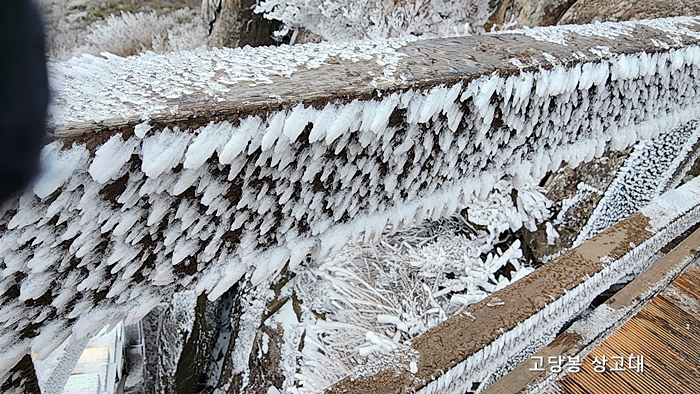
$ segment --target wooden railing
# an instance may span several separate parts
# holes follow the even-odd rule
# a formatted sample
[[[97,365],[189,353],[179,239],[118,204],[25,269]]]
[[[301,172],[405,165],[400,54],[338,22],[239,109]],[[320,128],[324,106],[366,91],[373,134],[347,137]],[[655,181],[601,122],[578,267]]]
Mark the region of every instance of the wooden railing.
[[[700,117],[700,47],[700,27],[694,18],[532,29],[504,34],[434,40],[365,42],[350,44],[313,44],[291,47],[183,52],[167,55],[145,54],[128,59],[83,57],[51,66],[55,91],[51,137],[43,153],[46,170],[33,187],[0,216],[1,278],[0,376],[31,350],[44,357],[71,334],[81,339],[116,321],[137,322],[165,296],[188,288],[215,298],[241,279],[255,285],[276,276],[285,266],[295,268],[307,258],[322,260],[354,236],[375,239],[388,225],[395,229],[454,213],[461,198],[484,196],[498,179],[536,183],[565,163],[573,167],[610,149],[625,149],[638,141],[669,131]]]

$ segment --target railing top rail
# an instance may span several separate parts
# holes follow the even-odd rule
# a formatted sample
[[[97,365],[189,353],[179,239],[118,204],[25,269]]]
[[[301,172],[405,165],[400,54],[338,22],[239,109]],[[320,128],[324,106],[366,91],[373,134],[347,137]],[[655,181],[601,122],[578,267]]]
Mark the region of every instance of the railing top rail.
[[[195,129],[212,120],[231,120],[251,114],[271,112],[301,103],[322,108],[327,102],[377,99],[386,93],[472,80],[495,72],[503,76],[555,66],[594,61],[620,54],[659,51],[691,45],[700,41],[700,18],[681,17],[646,21],[610,22],[582,25],[542,27],[476,36],[441,39],[365,41],[350,43],[326,43],[276,47],[196,50],[161,55],[148,53],[126,58],[105,54],[106,58],[86,56],[51,64],[54,104],[50,123],[53,129],[51,138],[85,139],[102,132],[113,133],[128,130],[145,121],[158,125],[177,124],[183,129]]]

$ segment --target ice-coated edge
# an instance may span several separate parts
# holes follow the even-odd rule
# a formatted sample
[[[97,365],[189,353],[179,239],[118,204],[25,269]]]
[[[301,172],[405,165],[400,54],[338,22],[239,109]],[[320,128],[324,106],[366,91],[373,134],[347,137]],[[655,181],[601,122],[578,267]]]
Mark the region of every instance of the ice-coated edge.
[[[700,38],[700,34],[695,30],[687,28],[690,25],[697,24],[698,20],[694,17],[682,17],[662,18],[650,20],[627,21],[621,22],[597,22],[581,25],[561,25],[554,29],[546,27],[533,27],[499,32],[495,34],[522,34],[540,41],[544,41],[562,45],[566,45],[573,34],[583,37],[592,37],[614,39],[621,36],[632,37],[636,26],[648,27],[666,32],[668,38],[677,44],[681,44],[683,35]],[[660,42],[652,38],[651,43],[655,46],[660,46]]]
[[[675,219],[681,216],[689,209],[694,206],[693,203],[700,195],[700,191],[696,188],[689,188],[682,187],[668,191],[664,194],[664,198],[659,200],[658,204],[650,204],[639,211],[650,219],[648,231],[656,232],[660,230],[670,218]],[[691,182],[695,181],[698,178],[694,178]]]
[[[56,359],[49,359],[41,361],[34,359],[34,365],[36,372],[39,385],[41,389],[41,394],[61,394],[70,375],[73,369],[77,363],[88,341],[87,337],[74,344],[70,345],[67,340],[57,349],[52,353],[51,357],[56,357]]]
[[[98,57],[86,54],[66,61],[49,63],[51,82],[54,92],[49,121],[52,126],[62,126],[73,123],[97,123],[119,119],[147,119],[181,113],[180,105],[193,97],[205,104],[217,105],[228,100],[227,95],[234,85],[243,84],[254,86],[261,84],[270,85],[280,80],[288,79],[300,69],[318,69],[339,62],[369,61],[366,87],[377,87],[379,83],[388,82],[396,86],[406,81],[400,67],[407,56],[401,48],[420,39],[412,36],[336,43],[327,42],[288,46],[249,48],[198,49],[176,52],[165,55],[148,52],[125,58],[105,53]],[[700,23],[697,17],[675,17],[650,20],[596,23],[587,25],[538,27],[501,32],[495,34],[522,35],[538,40],[566,46],[571,37],[598,37],[613,40],[621,36],[631,38],[638,27],[652,28],[664,33],[664,39],[677,46],[683,44],[683,38],[700,39],[700,33],[692,28]],[[605,57],[610,54],[610,47],[590,48],[591,53]],[[668,49],[669,45],[657,39],[651,39],[650,46]],[[619,70],[624,76],[628,71],[627,66]],[[270,98],[281,98],[272,90]],[[514,59],[513,64],[522,65],[521,60]],[[545,55],[555,63],[555,59],[549,54]],[[401,81],[395,80],[398,72]]]
[[[342,61],[355,62],[362,60],[375,60],[377,74],[372,81],[394,81],[393,73],[396,69],[399,59],[406,56],[396,50],[409,43],[416,41],[414,36],[373,41],[363,40],[351,43],[314,43],[294,46],[284,45],[273,47],[215,48],[209,51],[203,48],[177,52],[164,55],[148,52],[126,58],[105,53],[100,57],[86,54],[61,62],[50,62],[48,66],[54,95],[51,107],[50,125],[59,126],[75,122],[100,122],[116,118],[130,119],[135,118],[147,119],[153,116],[178,112],[178,101],[193,96],[211,103],[219,103],[226,100],[226,94],[232,85],[245,83],[254,86],[258,84],[272,84],[275,77],[288,78],[299,69],[315,69],[332,62]],[[144,133],[142,125],[137,134]]]
[[[692,149],[697,143],[700,138],[700,127],[697,121],[692,121],[670,132],[638,144],[618,172],[586,223],[577,236],[573,243],[574,247],[582,243],[646,205],[654,198],[663,193],[669,184],[673,182],[672,177],[677,170],[689,155],[693,156]],[[692,166],[695,160],[691,160],[686,166]]]

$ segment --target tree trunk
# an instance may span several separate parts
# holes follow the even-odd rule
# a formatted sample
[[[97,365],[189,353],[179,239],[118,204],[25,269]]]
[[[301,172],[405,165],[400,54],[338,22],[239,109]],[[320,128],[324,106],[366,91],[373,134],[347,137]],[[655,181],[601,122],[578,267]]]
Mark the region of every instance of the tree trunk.
[[[537,26],[545,26],[556,25],[563,14],[574,4],[575,0],[503,0],[484,26],[486,31],[490,31],[493,26],[501,26],[513,22],[517,23],[513,27],[519,28],[526,26],[532,27]]]
[[[213,47],[233,47],[274,45],[273,33],[279,26],[279,22],[264,19],[262,15],[252,12],[257,1],[253,0],[203,0],[202,14],[209,24],[209,44]]]

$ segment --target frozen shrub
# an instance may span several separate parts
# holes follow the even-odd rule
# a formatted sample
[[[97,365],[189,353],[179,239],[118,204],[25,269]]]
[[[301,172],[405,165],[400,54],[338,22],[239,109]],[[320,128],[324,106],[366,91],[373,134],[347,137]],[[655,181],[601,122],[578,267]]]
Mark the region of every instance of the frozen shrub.
[[[82,32],[72,31],[59,23],[58,31],[53,33],[51,39],[52,44],[50,52],[53,57],[59,59],[67,59],[73,56],[86,53],[96,55],[102,52],[108,52],[121,56],[130,56],[146,51],[153,51],[159,53],[197,48],[206,45],[207,31],[201,18],[192,9],[184,8],[172,12],[158,15],[155,11],[149,13],[141,12],[137,13],[123,12],[119,15],[109,15],[103,20],[92,23]]]
[[[262,0],[255,9],[255,13],[262,13],[268,19],[281,21],[285,26],[275,34],[286,35],[290,29],[303,28],[330,41],[339,41],[365,38],[376,39],[408,35],[442,37],[468,35],[480,29],[496,6],[490,2],[482,0],[415,0],[397,1],[363,0],[354,1],[346,0]]]

